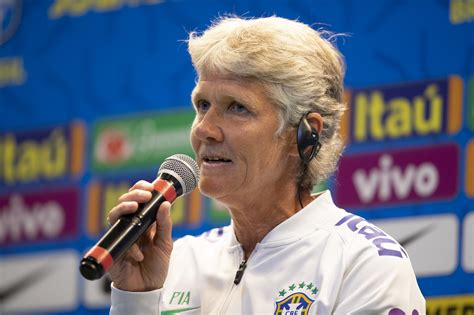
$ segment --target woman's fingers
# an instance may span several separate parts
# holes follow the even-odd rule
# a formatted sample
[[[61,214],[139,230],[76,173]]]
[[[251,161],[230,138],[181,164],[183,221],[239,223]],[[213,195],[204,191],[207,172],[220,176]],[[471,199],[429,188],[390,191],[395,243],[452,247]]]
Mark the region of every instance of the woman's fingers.
[[[112,225],[123,215],[132,213],[136,212],[136,211],[138,207],[138,203],[134,201],[127,201],[119,204],[113,208],[111,210],[108,215],[108,223]]]
[[[142,250],[142,246],[146,247],[150,245],[158,245],[170,252],[172,248],[172,222],[170,212],[171,204],[168,202],[164,202],[159,209],[156,216],[157,221],[148,229],[147,235],[144,235],[140,241],[131,246],[126,255],[127,259],[139,262],[143,261],[145,257]],[[140,203],[148,202],[152,198],[152,193],[150,192],[153,188],[152,184],[142,180],[133,185],[130,190],[119,198],[119,204],[112,208],[108,216],[108,221],[112,226],[121,216],[125,215],[135,213]]]
[[[138,204],[148,202],[152,196],[151,192],[153,188],[152,184],[144,180],[140,180],[132,186],[128,192],[118,198],[119,204],[110,210],[107,220],[110,225],[112,225],[123,215],[133,213],[138,209]]]
[[[120,202],[131,201],[135,201],[139,203],[143,203],[148,201],[152,198],[152,194],[151,192],[146,190],[136,189],[137,190],[132,190],[126,193],[119,197],[118,201]]]
[[[159,245],[161,243],[159,242],[172,243],[172,220],[170,215],[170,211],[171,205],[170,203],[166,201],[160,207],[157,213],[156,218],[156,232],[154,236],[153,241],[155,245]]]
[[[128,251],[128,255],[134,260],[138,262],[139,262],[143,261],[144,257],[144,255],[137,244],[133,244],[129,250]]]
[[[149,191],[151,192],[153,190],[153,186],[151,183],[144,180],[141,180],[137,182],[128,190],[131,191],[137,189]]]

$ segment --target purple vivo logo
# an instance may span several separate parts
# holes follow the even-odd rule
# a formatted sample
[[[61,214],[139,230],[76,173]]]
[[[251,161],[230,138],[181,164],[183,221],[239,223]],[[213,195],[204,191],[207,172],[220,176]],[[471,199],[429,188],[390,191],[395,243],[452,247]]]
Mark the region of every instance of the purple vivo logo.
[[[389,315],[410,315],[408,314],[415,315],[419,315],[419,312],[416,310],[414,310],[410,313],[406,313],[400,309],[399,308],[395,308],[391,310],[390,310],[388,314]]]
[[[61,239],[77,234],[77,229],[78,203],[79,193],[77,189],[73,188],[65,188],[52,191],[43,191],[24,193],[14,193],[5,197],[0,197],[0,245],[9,245],[31,243],[35,243],[39,241],[48,241]]]
[[[453,197],[458,190],[459,158],[459,148],[454,144],[443,145],[412,149],[347,156],[342,158],[337,175],[336,196],[336,203],[342,207],[362,207],[413,202],[424,202],[430,200],[445,200]]]

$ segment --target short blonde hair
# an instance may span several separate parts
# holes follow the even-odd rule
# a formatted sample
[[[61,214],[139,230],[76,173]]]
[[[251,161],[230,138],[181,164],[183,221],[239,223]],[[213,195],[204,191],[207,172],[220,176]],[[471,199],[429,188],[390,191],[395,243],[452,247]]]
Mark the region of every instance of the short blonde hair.
[[[244,79],[255,79],[263,83],[269,98],[278,106],[281,123],[277,133],[281,135],[284,130],[298,125],[301,117],[310,112],[317,112],[323,116],[324,124],[320,135],[321,149],[317,157],[310,162],[307,168],[302,164],[298,180],[300,188],[311,189],[313,185],[321,183],[335,171],[343,146],[339,133],[341,117],[345,109],[343,102],[343,79],[345,68],[343,57],[330,41],[330,33],[323,31],[316,31],[309,26],[300,22],[273,16],[264,18],[246,19],[232,16],[219,18],[213,25],[201,34],[191,31],[188,42],[189,52],[198,76],[215,73],[240,77]]]

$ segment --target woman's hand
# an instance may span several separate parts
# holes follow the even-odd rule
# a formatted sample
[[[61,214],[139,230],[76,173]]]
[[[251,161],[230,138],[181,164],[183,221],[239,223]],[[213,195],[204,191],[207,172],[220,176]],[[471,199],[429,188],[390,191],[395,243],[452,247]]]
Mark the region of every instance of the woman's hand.
[[[162,288],[167,275],[170,257],[173,245],[172,234],[172,221],[170,215],[170,202],[164,202],[157,212],[156,220],[139,240],[120,258],[115,261],[109,273],[116,288],[127,291],[148,291]],[[119,204],[112,209],[109,213],[108,218],[109,223],[113,225],[122,215],[133,213],[138,209],[138,203],[148,202],[152,196],[153,185],[151,183],[141,180],[134,185],[130,190],[119,198]]]

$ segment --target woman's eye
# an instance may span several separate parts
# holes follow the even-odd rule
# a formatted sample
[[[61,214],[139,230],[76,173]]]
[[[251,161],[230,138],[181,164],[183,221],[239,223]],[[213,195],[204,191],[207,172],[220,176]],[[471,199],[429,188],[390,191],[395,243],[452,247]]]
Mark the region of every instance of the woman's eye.
[[[229,110],[233,112],[240,113],[245,113],[249,112],[247,108],[243,105],[239,103],[235,102],[229,106]]]
[[[199,102],[198,100],[196,107],[198,111],[207,111],[209,109],[210,105],[210,103],[208,101],[204,100],[200,100]]]

